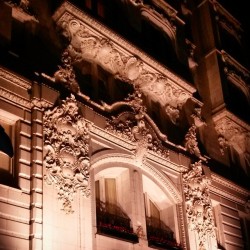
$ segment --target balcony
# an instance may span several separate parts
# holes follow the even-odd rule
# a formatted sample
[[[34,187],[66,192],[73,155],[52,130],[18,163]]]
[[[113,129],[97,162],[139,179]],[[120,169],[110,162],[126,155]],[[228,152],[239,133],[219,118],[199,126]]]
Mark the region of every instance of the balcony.
[[[148,243],[149,247],[156,248],[156,249],[175,250],[180,250],[182,249],[175,239],[174,239],[172,230],[161,221],[158,219],[150,217],[146,217],[147,229],[147,235]]]
[[[133,243],[138,243],[138,236],[134,233],[132,228],[130,225],[130,218],[117,206],[113,204],[104,203],[100,201],[97,201],[97,207],[96,211],[97,217],[97,233],[103,235],[114,238],[126,241]]]

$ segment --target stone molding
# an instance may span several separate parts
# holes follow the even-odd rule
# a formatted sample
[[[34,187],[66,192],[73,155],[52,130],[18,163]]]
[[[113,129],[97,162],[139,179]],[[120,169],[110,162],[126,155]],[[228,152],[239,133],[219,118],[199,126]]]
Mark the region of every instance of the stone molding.
[[[187,247],[187,240],[185,226],[185,218],[183,209],[184,211],[184,209],[182,204],[177,204],[177,208],[179,220],[179,228],[181,236],[181,243],[183,250],[189,249]]]
[[[212,193],[218,195],[220,197],[224,197],[224,198],[232,201],[241,205],[244,205],[246,202],[246,200],[242,198],[237,197],[239,196],[234,195],[230,192],[226,192],[225,190],[219,189],[219,188],[215,186],[211,186],[210,189],[210,193]]]
[[[11,102],[10,103],[20,107],[20,106],[27,109],[30,109],[31,107],[32,106],[30,101],[18,95],[11,91],[9,91],[5,89],[0,87],[0,99],[3,99],[5,101]]]
[[[90,132],[91,134],[95,134],[97,136],[102,138],[110,143],[114,145],[116,145],[125,149],[125,150],[132,151],[135,149],[135,144],[130,141],[123,139],[125,138],[119,137],[117,136],[112,133],[102,129],[98,127],[93,124],[91,127]]]
[[[35,108],[34,107],[41,109],[43,112],[46,109],[50,108],[54,105],[53,104],[49,102],[42,99],[34,98],[31,101],[31,108]]]
[[[12,73],[9,71],[1,67],[0,68],[0,77],[6,80],[7,81],[12,82],[10,83],[17,85],[15,86],[21,87],[27,90],[31,89],[32,83],[25,79]]]
[[[241,195],[245,196],[246,197],[250,196],[250,191],[248,191],[248,190],[241,187],[232,182],[231,182],[228,180],[214,173],[211,173],[211,178],[212,182],[215,182],[220,184],[229,189],[237,192]]]
[[[80,191],[86,198],[90,195],[89,172],[90,165],[89,161],[89,130],[90,124],[85,121],[84,118],[79,115],[77,103],[75,98],[72,94],[71,96],[62,101],[62,105],[56,107],[52,110],[48,110],[44,112],[44,162],[45,172],[44,179],[48,185],[55,185],[58,191],[58,199],[62,201],[62,208],[66,213],[70,213],[74,212],[72,206],[73,197],[75,192]]]

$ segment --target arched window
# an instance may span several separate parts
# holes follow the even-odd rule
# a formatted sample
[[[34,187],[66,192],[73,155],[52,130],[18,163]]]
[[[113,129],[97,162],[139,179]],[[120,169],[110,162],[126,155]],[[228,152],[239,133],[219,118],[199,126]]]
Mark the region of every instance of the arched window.
[[[132,209],[132,205],[129,201],[130,193],[130,187],[129,170],[125,168],[117,167],[113,167],[104,170],[98,173],[95,177],[96,208],[97,233],[124,240],[134,242],[138,242],[138,237],[133,231],[130,216]]]
[[[123,241],[129,242],[135,244],[139,242],[140,238],[146,240],[149,248],[159,248],[180,249],[178,243],[180,239],[178,228],[178,223],[176,205],[171,197],[169,197],[168,192],[163,190],[161,186],[154,180],[141,170],[131,164],[120,163],[122,167],[116,167],[118,163],[113,163],[111,158],[110,163],[105,165],[100,171],[96,170],[94,175],[95,185],[96,222],[97,231],[97,235],[105,236],[110,238],[110,240],[97,237],[97,242],[102,246],[101,241],[105,242],[105,249],[110,249]],[[112,241],[111,237],[120,240],[120,242]]]
[[[146,225],[147,231],[147,237],[149,246],[156,247],[162,247],[167,249],[174,246],[177,247],[178,245],[176,241],[177,229],[176,224],[177,226],[177,217],[175,205],[170,201],[165,193],[150,179],[147,176],[143,175],[143,189],[145,204]]]

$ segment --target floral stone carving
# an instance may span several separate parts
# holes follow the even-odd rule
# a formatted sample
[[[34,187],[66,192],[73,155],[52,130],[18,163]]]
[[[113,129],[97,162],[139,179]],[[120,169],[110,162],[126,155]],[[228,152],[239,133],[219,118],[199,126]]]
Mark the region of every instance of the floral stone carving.
[[[124,112],[120,114],[120,115],[116,117],[112,117],[112,120],[108,120],[107,123],[106,130],[112,133],[117,135],[119,137],[132,142],[136,143],[135,156],[139,162],[143,161],[145,155],[147,150],[150,150],[162,157],[167,158],[169,157],[169,151],[164,148],[161,143],[159,139],[153,138],[152,134],[150,130],[147,125],[146,118],[146,108],[143,104],[142,95],[139,90],[135,90],[135,92],[125,99],[127,103],[132,109],[134,111],[133,113],[129,112]]]
[[[191,169],[187,172],[183,174],[183,178],[184,192],[186,204],[186,211],[189,228],[193,231],[196,231],[198,235],[199,245],[200,247],[204,245],[208,237],[215,237],[214,227],[214,222],[211,202],[209,194],[209,190],[210,180],[203,174],[201,161],[191,164]]]
[[[55,107],[53,110],[49,110],[44,113],[44,164],[46,171],[44,178],[47,184],[51,185],[52,183],[58,190],[58,199],[62,201],[63,207],[62,209],[67,213],[72,213],[73,211],[72,207],[73,195],[78,189],[84,196],[88,197],[90,193],[89,182],[89,170],[90,166],[89,159],[89,125],[78,113],[78,107],[74,96],[72,94],[71,97],[63,101],[61,106]]]
[[[218,140],[220,148],[222,155],[227,150],[225,149],[230,148],[234,150],[230,153],[234,156],[238,155],[240,159],[240,162],[241,166],[246,173],[249,174],[250,172],[250,130],[249,126],[248,126],[243,123],[239,123],[237,119],[234,118],[234,116],[229,116],[229,115],[221,118],[216,121],[216,125],[215,128],[218,134]]]

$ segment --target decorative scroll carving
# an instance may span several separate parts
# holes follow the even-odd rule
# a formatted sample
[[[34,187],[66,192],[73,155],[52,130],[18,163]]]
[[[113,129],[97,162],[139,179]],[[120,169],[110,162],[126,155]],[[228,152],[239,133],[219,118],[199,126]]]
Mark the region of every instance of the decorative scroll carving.
[[[75,79],[75,74],[73,68],[71,64],[71,58],[69,54],[68,50],[65,50],[62,55],[61,61],[62,59],[63,66],[59,66],[59,70],[54,73],[54,79],[56,83],[59,83],[63,85],[68,89],[74,93],[78,93],[80,90],[79,86],[76,80]]]
[[[196,155],[198,157],[200,157],[201,154],[199,148],[198,149],[198,144],[196,134],[196,126],[193,124],[189,129],[186,135],[185,136],[185,147],[189,153]]]
[[[203,173],[201,161],[191,164],[191,169],[187,172],[183,174],[184,193],[186,202],[186,211],[189,228],[193,231],[197,231],[199,242],[199,246],[201,247],[205,244],[207,237],[215,237],[214,227],[214,222],[211,202],[209,194],[209,189],[210,181]]]
[[[142,93],[150,99],[158,102],[163,107],[173,123],[177,123],[178,121],[180,111],[187,99],[191,97],[189,93],[178,87],[166,77],[161,74],[155,72],[153,69],[149,70],[149,67],[142,62],[140,58],[131,54],[126,53],[109,39],[96,34],[91,29],[81,22],[68,15],[64,15],[59,21],[59,25],[63,28],[64,32],[70,41],[70,44],[67,50],[72,59],[72,63],[76,62],[85,61],[94,62],[98,64],[103,68],[112,74],[123,81],[133,84],[134,87],[139,89]],[[64,73],[62,68],[60,74]]]
[[[125,100],[130,106],[133,110],[135,114],[129,113],[124,113],[120,114],[117,118],[113,117],[112,121],[107,121],[106,130],[117,135],[118,136],[124,139],[129,140],[137,144],[135,154],[137,160],[142,161],[144,156],[145,156],[146,150],[150,150],[156,153],[162,157],[167,158],[169,157],[169,152],[164,148],[159,140],[154,139],[149,129],[146,125],[145,117],[146,113],[146,108],[143,104],[142,96],[141,91],[137,90],[127,98]]]
[[[137,90],[126,99],[126,100],[130,105],[134,112],[134,114],[131,114],[130,117],[124,115],[119,117],[118,123],[116,118],[108,122],[107,130],[121,136],[121,137],[129,139],[137,144],[135,152],[135,156],[137,160],[141,162],[145,156],[145,152],[152,141],[152,136],[149,132],[149,130],[146,126],[145,121],[144,114],[146,110],[145,106],[142,105],[142,97],[141,92]]]
[[[44,178],[47,184],[54,184],[58,191],[58,199],[62,201],[63,207],[62,209],[67,213],[72,213],[73,211],[72,207],[73,195],[78,189],[84,196],[88,197],[90,193],[89,182],[89,169],[90,165],[89,160],[89,125],[78,113],[77,103],[74,96],[72,94],[71,97],[63,101],[62,105],[57,107],[52,110],[49,110],[44,113],[44,164],[46,171]]]

